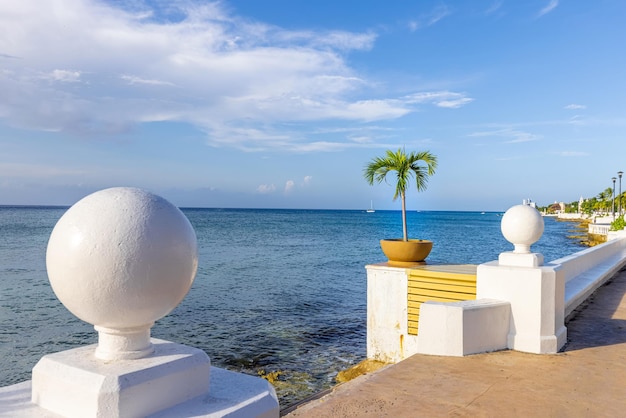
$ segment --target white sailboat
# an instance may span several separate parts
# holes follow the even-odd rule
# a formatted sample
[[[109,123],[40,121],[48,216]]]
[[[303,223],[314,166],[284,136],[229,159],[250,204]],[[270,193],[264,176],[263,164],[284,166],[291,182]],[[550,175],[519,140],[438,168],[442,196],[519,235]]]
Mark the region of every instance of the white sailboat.
[[[373,201],[371,201],[370,209],[365,210],[367,211],[365,212],[370,213],[376,212],[375,211],[373,207]]]

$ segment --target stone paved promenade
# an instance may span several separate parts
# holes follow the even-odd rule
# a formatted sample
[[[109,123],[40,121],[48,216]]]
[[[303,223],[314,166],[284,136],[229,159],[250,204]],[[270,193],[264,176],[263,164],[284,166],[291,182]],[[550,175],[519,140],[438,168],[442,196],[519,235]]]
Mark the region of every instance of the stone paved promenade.
[[[563,351],[555,355],[539,355],[508,351],[475,355],[459,358],[417,355],[396,364],[338,386],[327,395],[304,404],[286,414],[288,418],[311,417],[319,418],[362,417],[626,417],[626,269],[601,288],[567,322],[568,342]]]

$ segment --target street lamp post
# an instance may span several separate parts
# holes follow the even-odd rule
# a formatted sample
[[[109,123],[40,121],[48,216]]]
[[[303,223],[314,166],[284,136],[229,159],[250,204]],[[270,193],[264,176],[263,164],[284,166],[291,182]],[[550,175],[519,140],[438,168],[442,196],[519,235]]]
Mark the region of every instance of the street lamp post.
[[[621,181],[623,173],[622,171],[617,172],[619,179],[619,196],[618,200],[619,210],[619,214],[621,217],[622,213],[622,194]]]
[[[615,219],[615,184],[617,179],[616,177],[612,177],[613,187],[613,199],[612,206],[613,218],[613,222]]]

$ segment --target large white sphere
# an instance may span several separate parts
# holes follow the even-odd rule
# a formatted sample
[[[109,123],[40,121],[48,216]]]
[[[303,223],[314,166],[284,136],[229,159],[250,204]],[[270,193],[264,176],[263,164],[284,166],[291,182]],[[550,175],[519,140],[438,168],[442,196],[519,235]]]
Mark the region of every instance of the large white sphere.
[[[533,207],[526,205],[516,205],[507,210],[502,219],[501,224],[501,231],[506,240],[515,245],[515,252],[522,253],[526,253],[530,252],[530,246],[541,238],[544,230],[544,223],[543,218],[539,212]]]
[[[85,197],[69,209],[56,224],[48,244],[46,260],[49,279],[55,293],[62,303],[77,317],[96,326],[117,329],[151,326],[154,321],[168,314],[180,303],[191,287],[197,270],[197,240],[192,226],[181,211],[163,198],[140,189],[119,187],[102,190]]]

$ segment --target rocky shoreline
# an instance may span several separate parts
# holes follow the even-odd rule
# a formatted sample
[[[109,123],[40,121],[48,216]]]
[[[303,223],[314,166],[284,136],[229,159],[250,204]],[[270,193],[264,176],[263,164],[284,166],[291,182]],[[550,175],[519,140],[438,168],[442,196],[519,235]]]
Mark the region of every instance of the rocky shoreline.
[[[589,233],[589,224],[592,223],[590,219],[560,219],[560,218],[556,221],[563,222],[570,222],[576,224],[574,228],[568,231],[572,233],[572,235],[568,235],[567,238],[577,241],[579,244],[590,247],[606,242],[607,238],[605,235],[597,234],[593,234]]]

